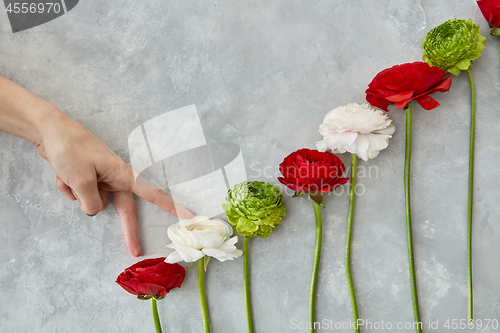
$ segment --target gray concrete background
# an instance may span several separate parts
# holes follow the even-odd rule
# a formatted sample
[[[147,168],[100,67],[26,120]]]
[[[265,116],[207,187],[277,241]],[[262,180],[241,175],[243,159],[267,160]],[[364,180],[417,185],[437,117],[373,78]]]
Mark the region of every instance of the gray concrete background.
[[[487,24],[474,1],[384,0],[334,1],[112,1],[82,0],[70,13],[43,25],[13,35],[4,8],[0,9],[0,73],[52,103],[84,125],[128,163],[127,137],[134,128],[158,115],[193,103],[197,106],[207,142],[232,142],[241,147],[249,179],[260,179],[276,184],[276,167],[288,153],[302,147],[312,148],[320,137],[317,131],[326,111],[351,102],[364,102],[367,85],[378,72],[392,65],[421,59],[420,40],[434,27],[451,18],[471,18],[482,27],[488,45],[473,67],[477,93],[476,171],[474,196],[474,285],[476,318],[500,320],[499,308],[500,276],[498,223],[500,194],[498,189],[499,139],[499,59],[500,39],[489,36]],[[29,142],[0,132],[0,332],[153,332],[149,303],[140,301],[113,282],[121,271],[138,260],[130,256],[122,240],[118,214],[112,205],[92,219],[81,213],[78,203],[69,201],[56,189],[54,173]],[[412,176],[412,199],[416,264],[421,313],[424,322],[439,320],[440,329],[423,331],[443,332],[446,320],[467,318],[466,261],[466,222],[469,119],[469,87],[465,74],[453,78],[451,92],[433,95],[442,105],[428,112],[415,105]],[[413,320],[407,263],[403,187],[404,139],[404,112],[393,109],[388,113],[397,128],[388,148],[372,161],[358,163],[367,172],[357,180],[366,191],[357,198],[353,237],[353,271],[360,316],[373,322],[409,322]],[[309,199],[286,196],[287,218],[269,238],[251,241],[252,289],[256,332],[293,332],[290,322],[307,322],[307,305],[314,238],[313,212]],[[318,289],[317,320],[350,321],[351,313],[343,260],[348,196],[344,193],[327,195],[324,213],[324,242]],[[210,262],[206,283],[212,332],[246,332],[242,284],[242,263],[240,259],[228,263]],[[202,332],[202,325],[195,271],[188,271],[182,288],[174,290],[158,304],[164,332]],[[177,220],[137,197],[139,233],[146,258],[168,254],[166,228]],[[410,332],[414,330],[372,330],[366,332]],[[497,332],[490,328],[473,332]],[[348,155],[341,157],[349,165]]]

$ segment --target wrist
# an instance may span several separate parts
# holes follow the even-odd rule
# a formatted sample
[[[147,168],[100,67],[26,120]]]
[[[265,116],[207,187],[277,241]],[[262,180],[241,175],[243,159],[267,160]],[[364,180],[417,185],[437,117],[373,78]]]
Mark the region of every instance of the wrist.
[[[30,113],[32,116],[30,120],[32,131],[24,138],[38,146],[49,137],[55,131],[55,127],[63,122],[67,116],[54,105],[48,102],[44,101],[36,105]]]

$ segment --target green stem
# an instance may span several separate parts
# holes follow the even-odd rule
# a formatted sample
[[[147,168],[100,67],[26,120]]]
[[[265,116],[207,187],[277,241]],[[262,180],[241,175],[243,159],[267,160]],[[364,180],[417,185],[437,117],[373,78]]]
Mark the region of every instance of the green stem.
[[[202,258],[198,260],[198,280],[199,294],[202,312],[203,319],[204,331],[206,333],[210,333],[210,328],[209,321],[207,304],[205,292],[204,279],[204,273],[205,269],[204,264],[204,257],[202,257]]]
[[[155,298],[151,298],[151,303],[153,318],[155,326],[155,329],[156,333],[162,333],[162,331],[159,317],[158,313],[156,300]]]
[[[349,292],[351,301],[353,320],[355,324],[354,332],[359,333],[360,329],[357,323],[359,318],[357,305],[354,287],[351,270],[351,247],[352,231],[353,215],[355,199],[356,176],[357,172],[357,162],[358,160],[356,155],[352,153],[351,158],[351,172],[350,185],[349,204],[347,222],[346,238],[345,251],[345,259],[346,275]]]
[[[472,272],[472,219],[473,197],[473,180],[474,158],[475,121],[475,91],[473,78],[470,69],[466,71],[469,79],[471,96],[471,110],[470,133],[469,158],[468,192],[468,217],[467,222],[468,226],[467,231],[467,268],[468,290],[468,315],[469,323],[473,318],[473,295]]]
[[[244,282],[244,290],[246,309],[247,318],[248,332],[253,333],[253,322],[251,302],[250,287],[249,269],[248,250],[249,237],[245,236],[243,244],[243,260]]]
[[[416,282],[413,249],[412,227],[411,218],[410,186],[410,177],[411,155],[412,127],[412,103],[410,102],[406,111],[406,135],[405,158],[404,183],[405,199],[406,218],[407,240],[410,278],[414,315],[414,320],[416,324],[416,332],[422,333],[421,327],[418,323],[420,323],[420,317],[418,303],[418,299]]]
[[[318,273],[321,254],[322,238],[322,220],[320,206],[316,201],[312,200],[312,202],[315,215],[316,227],[314,258],[312,269],[310,289],[309,300],[309,319],[311,327],[310,332],[315,332],[314,326],[315,318],[315,306],[317,283],[317,279]]]

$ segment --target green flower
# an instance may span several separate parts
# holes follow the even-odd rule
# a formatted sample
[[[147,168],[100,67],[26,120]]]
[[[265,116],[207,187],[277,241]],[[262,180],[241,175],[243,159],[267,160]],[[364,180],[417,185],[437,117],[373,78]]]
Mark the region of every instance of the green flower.
[[[241,235],[251,237],[258,236],[262,238],[267,238],[272,231],[276,230],[282,219],[285,215],[285,209],[282,196],[278,188],[268,183],[257,181],[246,181],[238,184],[228,191],[226,199],[226,203],[222,205],[226,213],[228,221],[233,224],[233,228]]]
[[[480,26],[476,25],[471,19],[467,20],[452,19],[447,21],[431,30],[422,42],[423,54],[423,60],[431,66],[436,66],[455,75],[459,75],[462,70],[469,70],[471,67],[471,61],[481,57],[481,52],[485,47],[485,37],[480,34]]]

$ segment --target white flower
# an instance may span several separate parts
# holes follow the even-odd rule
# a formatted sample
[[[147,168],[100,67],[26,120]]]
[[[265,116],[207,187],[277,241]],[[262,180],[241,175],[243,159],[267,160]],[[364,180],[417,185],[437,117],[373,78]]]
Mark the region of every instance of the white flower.
[[[388,146],[388,142],[395,130],[394,126],[384,112],[367,104],[360,105],[356,103],[352,103],[345,106],[338,107],[327,113],[322,123],[319,128],[319,132],[323,136],[323,140],[316,143],[317,149],[322,152],[330,150],[334,153],[345,153],[346,151],[356,155],[365,161],[375,158],[379,154],[380,150],[384,149]]]
[[[238,240],[237,236],[230,238],[233,232],[230,224],[220,219],[210,219],[204,216],[196,216],[191,219],[184,220],[172,225],[168,229],[168,237],[173,242],[165,247],[176,249],[164,260],[168,263],[174,263],[182,261],[189,262],[193,262],[207,255],[215,258],[220,261],[231,260],[242,255],[242,251],[236,248],[235,245]]]

